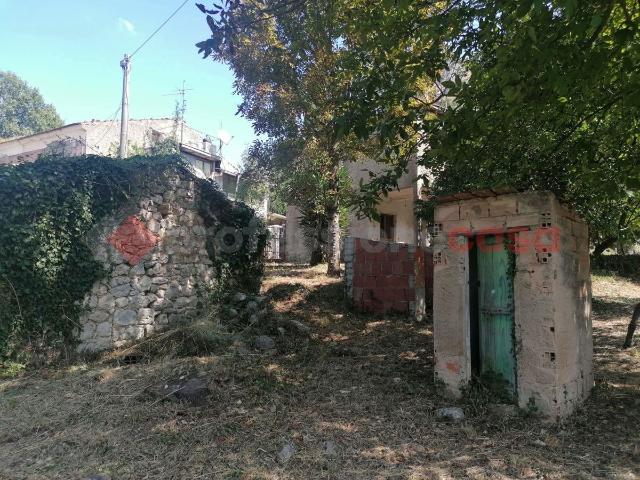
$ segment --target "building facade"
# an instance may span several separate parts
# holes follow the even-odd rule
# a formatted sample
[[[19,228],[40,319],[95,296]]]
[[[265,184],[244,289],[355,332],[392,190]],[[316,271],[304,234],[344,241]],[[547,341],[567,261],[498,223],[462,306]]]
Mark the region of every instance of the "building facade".
[[[117,156],[120,130],[120,121],[107,121],[91,120],[71,124],[55,129],[28,136],[0,141],[0,165],[32,162],[42,155],[56,155],[75,156],[86,155]],[[128,129],[128,150],[131,155],[149,150],[152,146],[167,139],[175,139],[184,158],[195,168],[198,173],[207,178],[213,178],[230,197],[235,198],[239,174],[235,168],[223,160],[218,150],[207,135],[171,118],[129,120]]]
[[[417,218],[414,211],[415,202],[420,198],[423,185],[421,177],[424,169],[413,159],[409,163],[407,172],[398,179],[398,188],[380,199],[377,209],[379,216],[379,220],[368,218],[359,218],[355,211],[349,212],[348,225],[344,236],[375,241],[425,246],[427,242],[426,229]],[[300,210],[294,206],[289,206],[287,210],[286,235],[286,260],[298,263],[308,263],[311,255],[310,242],[306,241],[303,229],[300,225]],[[357,186],[361,181],[365,184],[371,179],[370,173],[379,174],[389,167],[383,164],[371,160],[367,161],[353,162],[346,165],[352,185]]]

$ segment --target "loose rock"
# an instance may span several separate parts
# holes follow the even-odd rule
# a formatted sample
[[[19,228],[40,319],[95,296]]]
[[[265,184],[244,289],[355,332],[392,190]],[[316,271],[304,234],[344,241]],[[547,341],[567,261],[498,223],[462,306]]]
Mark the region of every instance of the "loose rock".
[[[333,441],[329,440],[324,442],[323,447],[323,455],[328,456],[334,456],[337,454],[336,447],[335,443]]]
[[[441,408],[436,411],[436,417],[442,419],[456,421],[460,421],[464,419],[464,412],[461,408],[457,407],[447,407],[445,408]]]
[[[269,350],[275,348],[275,341],[272,337],[265,335],[261,335],[255,338],[254,345],[255,347],[261,350]]]
[[[293,456],[296,452],[295,446],[291,443],[289,442],[284,445],[278,454],[278,460],[282,463],[287,463]]]
[[[233,301],[237,303],[240,303],[245,301],[247,297],[246,294],[239,292],[235,294],[233,298]]]
[[[208,386],[204,380],[196,377],[187,379],[182,383],[178,383],[165,386],[165,390],[168,390],[168,394],[179,400],[188,402],[195,406],[202,405],[206,403],[210,391]]]

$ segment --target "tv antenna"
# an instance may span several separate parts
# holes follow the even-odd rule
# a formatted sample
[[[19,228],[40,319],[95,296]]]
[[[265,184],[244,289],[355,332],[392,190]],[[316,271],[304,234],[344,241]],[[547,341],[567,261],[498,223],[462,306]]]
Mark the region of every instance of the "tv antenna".
[[[186,92],[194,90],[190,88],[186,88],[186,83],[184,79],[182,83],[182,88],[178,88],[174,93],[169,94],[165,94],[165,96],[177,96],[181,97],[180,103],[177,112],[179,116],[180,122],[180,144],[182,144],[183,140],[185,120],[186,106],[187,108]]]
[[[220,125],[220,129],[217,131],[217,135],[219,146],[218,152],[219,152],[220,157],[222,157],[222,149],[224,145],[227,145],[233,140],[234,136],[233,136],[228,132],[222,128],[222,125]]]

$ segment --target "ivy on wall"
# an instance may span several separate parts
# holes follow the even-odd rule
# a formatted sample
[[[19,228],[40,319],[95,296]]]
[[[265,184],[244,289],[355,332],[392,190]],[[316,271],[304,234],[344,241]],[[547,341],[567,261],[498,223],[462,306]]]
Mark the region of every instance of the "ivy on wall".
[[[95,260],[87,239],[93,227],[104,218],[129,205],[136,205],[152,185],[156,186],[175,173],[198,183],[200,193],[199,212],[205,220],[208,234],[208,251],[223,287],[257,290],[262,272],[262,252],[266,243],[266,231],[249,206],[230,201],[212,180],[197,179],[187,163],[179,157],[170,156],[138,156],[125,161],[104,157],[90,156],[74,158],[43,158],[33,163],[0,167],[0,357],[17,357],[27,347],[36,350],[52,348],[56,350],[74,343],[84,296],[95,282],[107,274],[101,263]]]

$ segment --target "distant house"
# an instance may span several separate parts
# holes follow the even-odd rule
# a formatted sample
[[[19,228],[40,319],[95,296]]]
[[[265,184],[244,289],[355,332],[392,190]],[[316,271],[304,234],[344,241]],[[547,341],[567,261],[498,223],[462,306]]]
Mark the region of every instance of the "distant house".
[[[350,211],[345,237],[353,237],[369,240],[412,245],[425,245],[427,237],[425,228],[421,225],[414,212],[415,203],[420,197],[423,183],[418,178],[422,172],[421,168],[414,160],[409,163],[407,172],[398,181],[398,189],[390,192],[387,197],[382,197],[377,209],[379,216],[379,221],[367,218],[358,218],[354,211]],[[311,254],[310,245],[306,238],[300,225],[300,212],[296,206],[288,206],[287,211],[286,234],[286,257],[288,261],[305,263],[309,261]],[[348,163],[347,167],[352,185],[357,186],[361,180],[366,184],[370,179],[369,172],[376,174],[385,170],[386,165],[373,161]]]
[[[41,154],[58,154],[72,156],[91,154],[107,156],[117,156],[119,140],[120,123],[116,121],[106,121],[93,120],[69,124],[59,128],[27,136],[12,139],[0,140],[0,164],[16,164],[35,161]],[[239,174],[235,168],[224,161],[216,147],[206,135],[186,125],[177,124],[174,119],[162,118],[158,119],[148,119],[130,120],[128,128],[129,152],[142,151],[149,149],[155,144],[169,138],[176,138],[180,151],[186,160],[205,177],[214,179],[229,196],[235,197]]]

